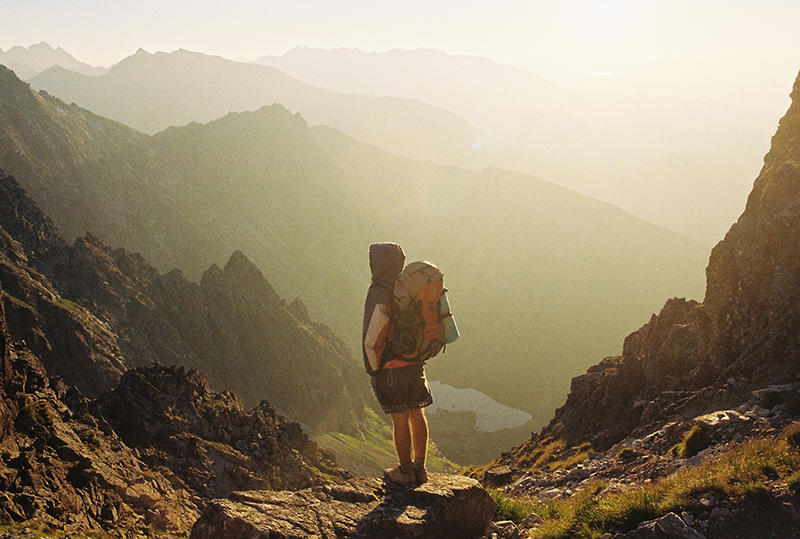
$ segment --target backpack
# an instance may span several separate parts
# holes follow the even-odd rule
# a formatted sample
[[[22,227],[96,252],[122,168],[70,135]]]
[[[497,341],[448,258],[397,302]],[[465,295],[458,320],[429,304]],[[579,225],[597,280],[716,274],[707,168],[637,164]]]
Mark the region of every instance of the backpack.
[[[446,344],[458,338],[457,328],[450,312],[443,281],[443,274],[436,265],[427,261],[418,261],[407,264],[396,281],[392,293],[394,306],[391,311],[391,332],[388,339],[391,350],[399,360],[422,362],[437,355]]]

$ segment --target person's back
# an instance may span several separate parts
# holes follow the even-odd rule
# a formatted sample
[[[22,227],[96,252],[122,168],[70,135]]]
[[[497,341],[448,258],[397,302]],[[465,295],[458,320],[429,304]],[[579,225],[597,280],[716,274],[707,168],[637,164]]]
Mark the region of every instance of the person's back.
[[[403,269],[405,256],[401,247],[393,243],[377,243],[370,246],[369,257],[372,276],[372,282],[366,298],[362,333],[362,347],[365,369],[371,377],[371,385],[384,412],[391,415],[394,439],[399,465],[393,469],[384,471],[386,478],[397,483],[406,485],[428,481],[425,463],[427,449],[428,429],[423,409],[434,402],[425,375],[423,362],[409,362],[396,358],[388,344],[391,333],[392,291],[395,281]],[[414,459],[410,458],[413,444]]]

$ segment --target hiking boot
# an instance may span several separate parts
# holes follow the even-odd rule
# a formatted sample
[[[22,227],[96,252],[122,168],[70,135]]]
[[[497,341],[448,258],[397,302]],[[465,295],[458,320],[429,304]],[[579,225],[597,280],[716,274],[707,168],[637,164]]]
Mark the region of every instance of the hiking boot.
[[[418,469],[414,469],[414,473],[415,479],[416,484],[425,484],[428,480],[428,474],[426,469],[423,465],[423,467]]]
[[[397,484],[406,486],[415,484],[416,476],[413,469],[408,473],[404,473],[399,465],[392,469],[383,470],[385,479]]]

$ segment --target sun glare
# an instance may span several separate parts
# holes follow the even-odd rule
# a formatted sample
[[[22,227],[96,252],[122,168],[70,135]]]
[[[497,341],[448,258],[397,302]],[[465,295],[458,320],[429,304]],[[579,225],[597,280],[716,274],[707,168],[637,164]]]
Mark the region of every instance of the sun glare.
[[[604,26],[624,23],[628,18],[630,14],[630,0],[588,0],[585,5],[586,12],[590,20],[595,24]]]

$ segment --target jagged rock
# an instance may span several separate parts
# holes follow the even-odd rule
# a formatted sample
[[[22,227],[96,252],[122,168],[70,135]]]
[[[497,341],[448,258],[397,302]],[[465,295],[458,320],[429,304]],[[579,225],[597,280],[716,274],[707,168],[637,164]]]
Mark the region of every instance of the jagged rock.
[[[616,534],[613,539],[706,539],[705,536],[686,524],[681,518],[674,513],[670,513],[658,519],[640,524],[637,529],[626,534]]]
[[[253,409],[245,410],[237,395],[228,392],[218,393],[212,390],[204,375],[196,370],[152,364],[146,367],[128,371],[113,391],[98,398],[90,407],[94,414],[105,419],[125,442],[138,450],[143,460],[155,468],[168,468],[195,495],[202,498],[224,497],[234,490],[269,489],[298,489],[349,477],[344,471],[336,466],[333,456],[308,438],[297,423],[287,421],[266,400]]]
[[[199,515],[197,500],[159,471],[148,467],[135,453],[121,441],[105,422],[87,413],[82,397],[58,378],[50,379],[39,359],[19,343],[10,343],[6,329],[3,305],[9,301],[0,288],[0,405],[2,424],[0,463],[0,518],[5,522],[30,522],[69,532],[104,532],[119,538],[146,535],[149,525],[172,537],[184,534]]]
[[[320,487],[296,492],[235,492],[229,498],[212,501],[192,530],[191,539],[217,539],[264,538],[299,539],[316,537],[362,539],[384,537],[396,539],[465,539],[482,536],[496,509],[495,502],[476,481],[465,477],[431,474],[429,482],[415,488],[394,486],[376,478],[356,478],[340,485]]]
[[[483,479],[485,485],[490,486],[500,486],[510,484],[513,478],[513,470],[508,466],[500,466],[489,469],[485,473]]]

